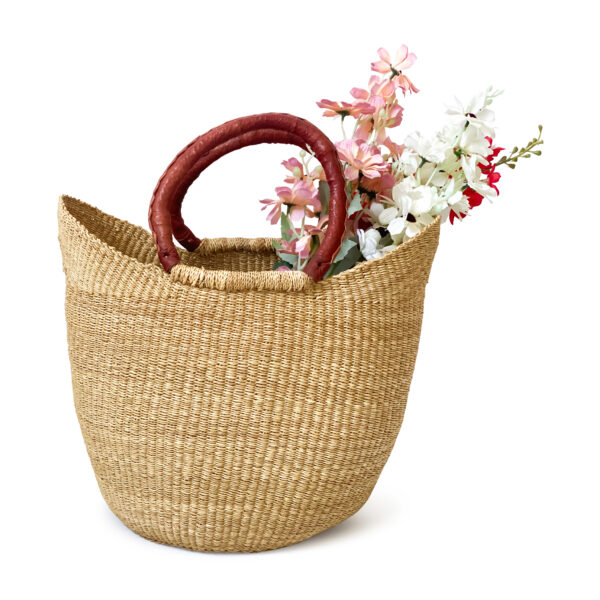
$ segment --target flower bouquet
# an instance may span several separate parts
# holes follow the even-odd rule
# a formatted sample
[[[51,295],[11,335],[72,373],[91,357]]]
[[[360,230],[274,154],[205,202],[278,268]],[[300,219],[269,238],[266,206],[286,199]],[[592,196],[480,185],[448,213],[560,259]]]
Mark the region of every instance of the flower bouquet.
[[[349,205],[345,234],[341,247],[325,277],[330,277],[352,267],[361,261],[379,258],[415,236],[437,217],[452,224],[463,219],[486,199],[491,201],[499,195],[500,166],[514,169],[518,160],[540,154],[542,126],[538,125],[538,135],[522,148],[514,147],[509,154],[495,144],[494,113],[489,107],[501,92],[491,87],[464,104],[457,100],[448,109],[449,122],[431,138],[416,132],[408,135],[402,144],[391,139],[389,130],[401,125],[404,110],[397,96],[419,91],[405,73],[415,62],[416,56],[403,44],[393,58],[383,47],[378,50],[379,60],[371,64],[372,74],[367,89],[351,88],[352,100],[339,102],[323,99],[316,104],[324,110],[323,116],[340,119],[342,139],[335,144],[343,166]],[[311,168],[313,154],[302,149],[299,158],[292,157],[282,163],[288,172],[284,185],[275,189],[277,198],[261,200],[272,224],[280,223],[282,240],[275,245],[279,259],[272,268],[280,271],[303,270],[318,248],[327,228],[329,195],[329,187],[320,164]]]

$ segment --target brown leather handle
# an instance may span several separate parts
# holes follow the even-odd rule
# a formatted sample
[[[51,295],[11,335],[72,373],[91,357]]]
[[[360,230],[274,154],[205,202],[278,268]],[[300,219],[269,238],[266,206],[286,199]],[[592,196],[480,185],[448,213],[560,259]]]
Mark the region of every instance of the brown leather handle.
[[[199,174],[219,158],[243,146],[245,142],[239,138],[233,138],[220,145],[212,151],[202,156],[192,167],[185,178],[181,181],[173,198],[171,208],[171,222],[175,239],[188,251],[194,251],[202,241],[185,225],[181,211],[184,197],[190,186]],[[302,138],[289,133],[276,130],[263,130],[263,143],[289,143],[305,148]]]
[[[239,148],[264,143],[283,143],[296,145],[312,151],[323,167],[330,189],[329,221],[322,243],[303,271],[317,282],[323,278],[340,247],[344,236],[347,211],[347,199],[342,168],[334,145],[319,129],[304,119],[283,113],[266,113],[239,118],[212,129],[192,142],[178,154],[158,182],[150,203],[149,222],[158,250],[160,262],[167,271],[180,262],[172,237],[176,229],[176,238],[188,249],[195,249],[200,242],[185,225],[180,212],[180,204],[189,187],[202,171],[220,157]]]

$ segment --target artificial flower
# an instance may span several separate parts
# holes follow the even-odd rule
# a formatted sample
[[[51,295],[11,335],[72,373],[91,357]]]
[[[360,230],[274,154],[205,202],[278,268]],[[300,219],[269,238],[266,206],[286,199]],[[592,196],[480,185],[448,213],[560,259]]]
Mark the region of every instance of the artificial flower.
[[[349,139],[337,143],[336,146],[340,158],[347,163],[344,172],[345,177],[350,181],[357,180],[360,172],[366,177],[371,178],[379,177],[388,168],[383,159],[376,149],[365,142],[361,140]]]
[[[340,116],[343,118],[350,116],[357,117],[364,114],[371,114],[374,112],[374,108],[366,102],[350,103],[342,101],[341,103],[334,102],[330,100],[324,99],[316,103],[318,106],[326,109],[323,114],[323,116],[332,117]]]
[[[321,211],[321,206],[318,197],[318,193],[313,184],[303,180],[295,182],[292,187],[282,186],[276,188],[277,200],[260,200],[264,205],[263,210],[269,206],[273,207],[269,213],[267,218],[273,224],[280,220],[282,207],[284,205],[290,206],[289,216],[294,222],[301,221],[305,216],[314,217],[316,212]]]
[[[391,140],[389,136],[380,143],[388,149],[390,153],[393,157],[397,157],[401,155],[407,146],[401,144],[397,144]]]
[[[459,141],[459,147],[462,152],[467,155],[479,155],[479,162],[487,163],[487,156],[490,149],[489,142],[480,129],[474,127],[468,126],[462,135]]]
[[[461,158],[461,162],[463,170],[467,183],[470,188],[486,198],[490,199],[498,195],[496,190],[487,183],[487,178],[484,178],[480,166],[481,157],[476,155],[468,156],[463,155]]]
[[[372,228],[367,230],[358,230],[358,242],[360,251],[366,260],[371,260],[376,258],[380,258],[384,255],[379,247],[379,243],[381,240],[381,235],[377,229]]]
[[[443,160],[445,156],[445,145],[438,137],[428,138],[424,137],[420,132],[416,131],[408,136],[405,141],[406,145],[413,150],[420,156],[426,160],[432,162],[437,163]]]
[[[490,89],[487,94],[474,96],[466,105],[455,97],[455,104],[447,107],[447,114],[458,118],[460,126],[471,125],[481,130],[484,135],[495,136],[493,125],[495,118],[494,112],[487,107],[491,98],[501,92],[493,92],[490,97]]]
[[[399,75],[402,71],[407,69],[414,64],[416,57],[413,53],[409,53],[406,45],[402,45],[396,54],[393,61],[389,53],[385,48],[380,48],[377,52],[380,58],[380,60],[371,64],[372,70],[381,73],[385,75],[390,74],[393,76]]]
[[[287,183],[293,183],[300,180],[304,179],[304,166],[299,160],[294,157],[290,158],[290,159],[282,161],[282,165],[291,173],[291,176],[288,176],[283,180]]]

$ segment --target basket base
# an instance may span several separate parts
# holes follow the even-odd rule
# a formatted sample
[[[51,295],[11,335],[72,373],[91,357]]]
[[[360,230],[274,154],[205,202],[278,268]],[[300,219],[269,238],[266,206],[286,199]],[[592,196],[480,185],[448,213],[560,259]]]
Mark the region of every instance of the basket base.
[[[163,545],[199,552],[222,553],[251,553],[267,551],[283,548],[297,544],[335,527],[346,521],[357,513],[365,504],[369,497],[351,512],[329,524],[310,531],[305,531],[293,537],[277,539],[271,535],[270,540],[264,540],[260,542],[242,544],[238,543],[219,544],[197,543],[182,538],[178,539],[170,539],[150,528],[140,527],[140,523],[132,523],[122,517],[107,503],[108,507],[114,516],[133,533],[149,541]]]

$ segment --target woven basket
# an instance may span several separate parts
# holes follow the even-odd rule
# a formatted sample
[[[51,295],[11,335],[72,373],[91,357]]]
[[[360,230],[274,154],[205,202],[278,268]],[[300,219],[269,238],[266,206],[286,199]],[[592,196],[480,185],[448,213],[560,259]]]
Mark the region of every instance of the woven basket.
[[[79,422],[101,492],[112,511],[134,532],[158,542],[204,551],[260,551],[297,543],[348,518],[366,502],[394,445],[403,417],[419,341],[425,288],[438,241],[439,220],[383,258],[365,262],[331,278],[321,280],[344,233],[334,229],[337,218],[344,224],[346,208],[341,170],[332,145],[312,124],[288,115],[264,115],[233,121],[196,139],[173,161],[154,192],[150,220],[154,235],[65,195],[59,202],[59,235],[66,278],[66,314],[74,396]],[[276,258],[271,239],[229,239],[197,240],[181,220],[180,201],[196,175],[219,156],[240,146],[282,140],[312,149],[324,166],[332,190],[331,229],[338,238],[330,242],[331,257],[321,256],[309,276],[304,272],[272,272]],[[176,238],[196,250],[175,250],[176,259],[164,240],[176,229]]]

